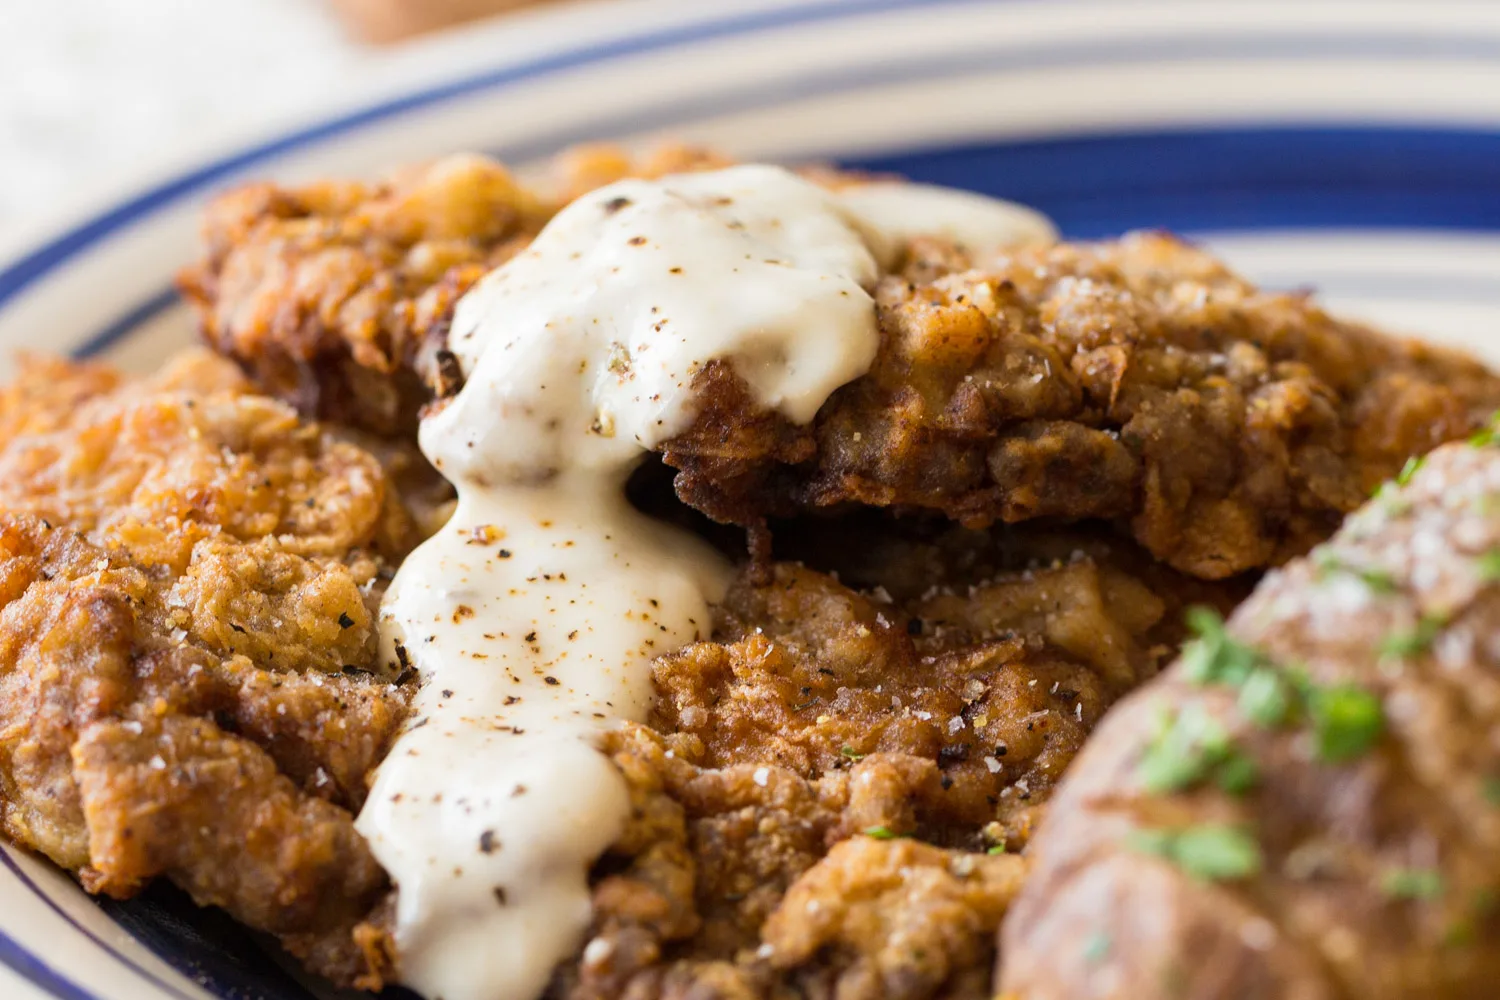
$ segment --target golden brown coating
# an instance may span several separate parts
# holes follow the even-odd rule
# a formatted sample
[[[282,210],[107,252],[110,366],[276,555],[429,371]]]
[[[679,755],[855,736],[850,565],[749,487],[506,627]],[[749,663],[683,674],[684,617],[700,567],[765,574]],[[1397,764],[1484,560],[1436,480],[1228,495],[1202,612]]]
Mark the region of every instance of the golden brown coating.
[[[861,594],[817,571],[779,563],[764,584],[746,576],[717,610],[715,638],[658,659],[653,668],[660,699],[650,724],[613,737],[611,747],[632,791],[633,821],[598,869],[593,942],[559,973],[558,993],[575,999],[837,996],[853,1000],[989,997],[993,933],[1026,868],[1021,854],[1040,804],[1101,713],[1119,691],[1152,672],[1171,647],[1154,639],[1167,608],[1179,609],[1184,594],[1154,595],[1124,569],[1135,555],[1129,546],[1042,538],[1006,541],[1014,571],[979,578],[952,571],[953,586],[903,605],[884,592]],[[929,565],[952,540],[906,541],[895,561]],[[924,616],[941,598],[943,613],[966,618],[962,627]],[[978,538],[962,549],[984,555]],[[1104,600],[1107,579],[1119,601]],[[1045,597],[1020,600],[1020,589]]]
[[[1409,457],[1467,433],[1500,403],[1500,381],[1472,360],[1332,319],[1305,296],[1260,292],[1203,252],[1168,236],[1145,233],[1102,244],[1069,244],[979,257],[935,240],[915,240],[900,268],[875,287],[882,341],[870,373],[836,392],[810,426],[800,427],[759,408],[727,364],[707,364],[695,385],[705,404],[692,430],[662,447],[684,501],[721,521],[758,529],[765,517],[859,505],[933,511],[972,527],[1037,519],[1121,521],[1153,556],[1197,577],[1217,579],[1283,562],[1319,541]],[[453,304],[480,275],[518,250],[562,201],[617,178],[723,165],[709,154],[673,149],[640,161],[608,146],[565,154],[548,196],[526,191],[492,161],[467,156],[416,168],[377,185],[331,183],[293,190],[261,186],[227,195],[208,214],[206,260],[182,278],[210,344],[245,365],[259,382],[303,410],[395,435],[411,435],[429,383],[442,395],[462,384],[456,361],[441,352]],[[824,170],[820,183],[849,183],[849,177]]]
[[[870,372],[833,394],[810,427],[796,427],[756,409],[725,368],[710,366],[701,376],[706,404],[695,427],[663,448],[683,500],[718,519],[750,525],[769,514],[859,506],[930,509],[969,526],[1047,518],[1122,520],[1152,555],[1189,574],[1214,580],[1284,561],[1322,539],[1408,458],[1472,431],[1500,402],[1500,380],[1469,358],[1332,319],[1305,296],[1259,292],[1204,252],[1162,234],[1136,234],[1108,244],[1062,244],[973,261],[950,247],[919,241],[910,249],[903,273],[884,277],[876,290],[882,343]]]
[[[0,829],[74,872],[90,891],[129,897],[154,877],[169,877],[204,905],[218,905],[252,927],[271,932],[313,967],[343,982],[366,972],[353,929],[389,886],[352,824],[372,772],[407,714],[405,692],[364,672],[376,665],[374,613],[390,567],[419,535],[375,458],[321,429],[301,423],[285,405],[256,395],[227,361],[196,353],[178,359],[153,378],[132,381],[102,366],[34,361],[0,398],[0,789]]]
[[[1500,966],[1500,624],[1500,452],[1490,443],[1449,445],[1433,453],[1405,488],[1384,491],[1311,556],[1269,576],[1221,632],[1214,630],[1183,662],[1125,702],[1106,720],[1061,787],[1035,840],[1036,872],[1004,924],[1002,989],[1019,1000],[1284,998],[1479,998],[1493,995]],[[1236,759],[1239,776],[1226,783],[1223,766]]]
[[[501,164],[479,155],[457,155],[401,170],[376,183],[328,181],[290,189],[263,182],[232,191],[211,203],[203,223],[205,258],[180,274],[178,287],[199,312],[203,336],[217,350],[241,363],[266,390],[292,403],[303,415],[333,418],[383,434],[410,433],[428,394],[416,372],[441,377],[431,355],[440,346],[455,302],[480,276],[524,247],[557,208],[587,190],[627,176],[653,176],[722,164],[721,160],[690,148],[668,147],[636,160],[614,147],[581,147],[558,162],[555,177],[540,191],[521,186]]]
[[[615,758],[631,785],[635,815],[594,890],[594,933],[578,964],[561,970],[554,993],[571,998],[784,998],[833,995],[853,999],[987,996],[994,931],[1027,866],[1022,856],[938,847],[909,839],[917,815],[944,794],[934,764],[900,754],[876,754],[812,781],[773,765],[744,764],[710,770],[697,766],[697,740],[635,728],[612,738]]]
[[[873,753],[898,753],[940,764],[944,792],[930,821],[929,839],[941,839],[965,828],[971,847],[988,821],[1019,828],[1032,803],[1040,801],[1114,696],[1155,671],[1155,652],[1141,639],[1162,615],[1163,604],[1148,594],[1134,633],[1103,608],[1100,567],[1087,559],[992,582],[965,595],[947,594],[909,609],[860,595],[822,574],[780,563],[767,585],[738,584],[719,610],[714,641],[692,645],[655,661],[654,676],[660,697],[651,725],[662,732],[693,735],[704,747],[698,758],[707,768],[768,763],[814,779]],[[983,623],[972,629],[946,623],[960,616]],[[1064,611],[1036,616],[1036,600]]]

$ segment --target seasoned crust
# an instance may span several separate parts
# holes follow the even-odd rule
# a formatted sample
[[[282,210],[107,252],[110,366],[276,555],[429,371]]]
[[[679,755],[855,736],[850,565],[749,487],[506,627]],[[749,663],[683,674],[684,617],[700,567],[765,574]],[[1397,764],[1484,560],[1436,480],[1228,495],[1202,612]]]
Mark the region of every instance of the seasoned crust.
[[[1004,924],[1001,989],[1028,1000],[1159,996],[1220,997],[1372,998],[1488,996],[1500,971],[1500,823],[1496,779],[1500,772],[1500,675],[1494,640],[1500,598],[1492,561],[1500,547],[1500,450],[1454,443],[1431,454],[1406,488],[1384,491],[1313,555],[1269,576],[1228,624],[1232,639],[1320,689],[1364,691],[1382,706],[1383,726],[1368,749],[1332,758],[1301,723],[1267,725],[1247,716],[1242,686],[1193,683],[1181,665],[1120,705],[1101,727],[1058,792],[1036,841],[1037,870]],[[1149,795],[1139,763],[1168,718],[1201,711],[1254,765],[1259,780],[1236,796],[1208,783]],[[1251,833],[1263,860],[1243,878],[1203,880],[1130,846],[1143,829],[1183,829],[1206,823],[1241,825]]]
[[[627,176],[655,176],[722,163],[707,153],[671,146],[636,161],[614,147],[581,147],[557,164],[556,176],[536,190],[522,185],[499,163],[479,155],[457,155],[401,170],[378,182],[328,181],[292,188],[261,182],[227,193],[210,204],[203,221],[204,259],[180,272],[178,288],[198,310],[203,337],[213,348],[240,363],[265,390],[292,403],[303,415],[334,419],[382,434],[410,434],[428,394],[418,374],[435,379],[441,374],[436,360],[455,301],[486,272],[523,248],[558,207],[587,190]]]
[[[230,364],[203,353],[182,356],[150,379],[130,380],[106,367],[34,360],[0,397],[0,703],[0,824],[7,836],[75,872],[88,890],[124,897],[158,876],[173,880],[204,905],[219,905],[251,927],[271,932],[312,967],[343,983],[367,972],[352,931],[389,886],[353,825],[370,773],[387,750],[407,713],[407,692],[375,677],[376,610],[390,567],[420,535],[375,458],[256,394]]]
[[[1284,562],[1322,539],[1407,458],[1465,434],[1500,403],[1500,381],[1469,358],[1334,320],[1305,296],[1260,292],[1204,252],[1163,234],[1141,233],[1120,240],[978,255],[935,240],[916,240],[875,289],[882,343],[870,372],[833,395],[811,426],[799,427],[759,408],[727,364],[710,363],[696,377],[702,409],[691,430],[661,447],[684,501],[720,521],[758,529],[765,518],[859,506],[933,511],[972,527],[1046,519],[1122,521],[1153,556],[1197,577],[1218,579]],[[182,277],[210,344],[242,363],[262,385],[302,409],[393,435],[411,436],[429,384],[450,393],[461,383],[442,353],[451,306],[480,275],[520,249],[564,200],[614,179],[723,165],[709,154],[672,149],[644,162],[598,146],[565,158],[547,196],[530,193],[492,162],[471,156],[416,168],[378,185],[326,184],[303,189],[255,188],[225,196],[208,214],[206,259]],[[852,179],[825,170],[819,181],[837,186]]]
[[[1500,402],[1500,380],[1469,358],[1332,319],[1305,296],[1259,292],[1202,251],[1167,236],[1142,232],[1108,244],[1063,244],[973,260],[953,248],[920,241],[910,249],[903,273],[886,276],[876,288],[882,343],[870,372],[836,392],[806,429],[768,416],[719,384],[733,375],[711,368],[704,372],[705,408],[694,429],[663,446],[683,500],[721,520],[753,525],[766,516],[857,505],[931,510],[969,526],[1040,518],[1122,520],[1150,554],[1191,575],[1215,580],[1284,561],[1318,542],[1409,457],[1472,431]]]
[[[1184,598],[1166,586],[1158,598],[1130,574],[1133,553],[1074,538],[1006,540],[1009,573],[982,556],[965,572],[950,563],[947,586],[900,603],[883,590],[863,594],[806,567],[778,563],[769,581],[742,578],[716,613],[715,639],[657,659],[653,667],[660,700],[649,724],[611,737],[609,746],[632,791],[632,821],[600,866],[594,894],[596,926],[579,962],[563,967],[554,992],[572,998],[782,997],[835,995],[851,999],[989,996],[993,933],[1027,866],[1021,852],[1053,783],[1106,706],[1170,649],[1150,638]],[[906,542],[888,565],[940,563],[945,543],[972,554],[983,548],[974,537],[958,545],[940,538]],[[1067,615],[1033,616],[1034,602],[1015,601],[1016,589],[1034,588]],[[1099,599],[1104,577],[1135,583],[1118,604]],[[1123,643],[1131,679],[1106,680],[1116,661],[1110,642]],[[942,595],[944,612],[965,624],[923,616]],[[1107,637],[1079,646],[1080,634]]]

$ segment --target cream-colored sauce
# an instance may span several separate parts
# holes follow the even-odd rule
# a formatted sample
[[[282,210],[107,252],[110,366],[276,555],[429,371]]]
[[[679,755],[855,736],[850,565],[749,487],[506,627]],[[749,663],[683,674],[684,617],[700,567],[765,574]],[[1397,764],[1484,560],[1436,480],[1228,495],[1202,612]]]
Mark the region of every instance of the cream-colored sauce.
[[[452,521],[405,561],[385,600],[381,629],[393,656],[421,671],[413,722],[382,766],[358,826],[399,889],[395,936],[402,982],[441,1000],[527,1000],[542,993],[557,963],[577,950],[590,919],[587,870],[623,829],[629,809],[624,781],[596,744],[603,729],[646,716],[650,705],[650,659],[709,634],[711,602],[721,598],[731,568],[697,539],[638,514],[624,499],[624,482],[646,450],[685,430],[696,414],[692,377],[711,359],[729,362],[763,404],[798,422],[808,422],[833,390],[867,370],[879,341],[870,289],[878,275],[877,255],[907,232],[891,196],[833,194],[776,167],[746,166],[649,182],[627,180],[589,195],[560,212],[526,252],[485,278],[458,306],[449,342],[466,376],[464,388],[420,427],[421,448],[457,486],[460,499]],[[1038,230],[1008,210],[990,214],[982,244],[1034,238]]]
[[[847,188],[840,192],[840,203],[859,223],[882,266],[890,267],[899,255],[902,245],[919,236],[941,236],[974,252],[997,247],[1055,242],[1059,235],[1049,218],[1028,207],[970,192],[930,185],[881,181]]]

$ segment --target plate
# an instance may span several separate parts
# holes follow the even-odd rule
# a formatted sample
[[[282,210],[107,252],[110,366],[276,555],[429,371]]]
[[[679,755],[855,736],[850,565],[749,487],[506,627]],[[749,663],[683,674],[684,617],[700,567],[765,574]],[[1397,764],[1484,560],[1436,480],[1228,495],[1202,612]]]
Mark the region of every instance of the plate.
[[[195,253],[196,215],[209,193],[253,176],[295,181],[323,175],[366,174],[409,160],[476,147],[522,165],[577,141],[685,138],[762,159],[824,159],[997,194],[1042,208],[1069,237],[1102,237],[1139,227],[1168,228],[1214,247],[1250,277],[1272,287],[1314,287],[1333,309],[1477,350],[1500,362],[1500,6],[1457,3],[1256,2],[885,0],[827,2],[621,0],[574,5],[434,41],[379,97],[221,155],[211,156],[100,208],[0,264],[0,347],[99,354],[140,369],[192,337],[191,322],[171,291],[171,274]],[[19,1000],[305,1000],[328,996],[219,914],[199,912],[165,888],[124,904],[89,900],[67,877],[30,857],[0,847],[0,995]]]

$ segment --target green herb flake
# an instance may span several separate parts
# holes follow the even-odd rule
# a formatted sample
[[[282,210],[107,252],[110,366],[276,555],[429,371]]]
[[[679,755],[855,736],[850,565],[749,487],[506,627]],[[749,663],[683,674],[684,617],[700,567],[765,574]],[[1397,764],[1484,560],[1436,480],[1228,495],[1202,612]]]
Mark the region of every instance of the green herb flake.
[[[878,840],[889,840],[896,839],[897,835],[888,827],[883,825],[878,825],[869,827],[862,831],[865,836]]]
[[[1386,871],[1381,877],[1379,886],[1382,893],[1393,899],[1422,900],[1431,900],[1441,897],[1445,888],[1444,880],[1441,872],[1433,869],[1396,868]]]
[[[1477,557],[1475,564],[1475,569],[1481,580],[1485,582],[1495,582],[1500,581],[1500,549],[1492,549]]]
[[[1490,417],[1486,425],[1467,439],[1470,445],[1477,448],[1487,447],[1496,441],[1497,431],[1500,427],[1500,410]]]
[[[1098,964],[1109,956],[1113,944],[1111,936],[1107,932],[1100,931],[1093,934],[1087,939],[1082,952],[1083,959],[1090,964]]]
[[[1310,697],[1308,706],[1319,757],[1326,762],[1343,762],[1359,757],[1369,750],[1380,737],[1384,729],[1384,717],[1381,702],[1375,695],[1355,685],[1345,684],[1315,690]]]
[[[1483,796],[1490,805],[1500,807],[1500,776],[1494,775],[1487,775],[1482,780],[1481,787]]]
[[[867,755],[857,752],[853,747],[847,746],[843,746],[840,751],[841,755],[846,758],[856,762],[863,759]]]
[[[1256,651],[1229,638],[1221,616],[1210,607],[1196,606],[1186,611],[1185,620],[1197,637],[1183,648],[1182,660],[1184,673],[1191,682],[1199,685],[1220,684],[1236,686],[1242,683],[1261,658]]]
[[[1230,881],[1249,877],[1261,871],[1264,863],[1260,847],[1252,835],[1243,828],[1220,824],[1205,824],[1174,830],[1138,830],[1131,835],[1129,843],[1134,849],[1165,858],[1194,878],[1206,881]]]
[[[1389,573],[1383,570],[1372,568],[1362,568],[1345,563],[1325,547],[1317,550],[1314,555],[1314,564],[1320,578],[1336,574],[1346,574],[1360,579],[1374,594],[1389,594],[1398,590],[1395,578]]]
[[[1404,658],[1423,654],[1429,649],[1444,625],[1444,620],[1433,616],[1423,616],[1413,629],[1394,632],[1386,636],[1379,648],[1383,655]]]
[[[1159,794],[1185,789],[1207,778],[1214,767],[1226,758],[1232,749],[1227,731],[1199,705],[1191,705],[1175,715],[1164,714],[1154,737],[1145,750],[1137,766],[1137,774],[1144,789],[1150,793]]]
[[[1419,456],[1412,456],[1406,461],[1395,480],[1398,486],[1407,486],[1424,463],[1425,459]]]
[[[1242,753],[1236,752],[1221,763],[1215,773],[1215,781],[1222,790],[1232,795],[1243,795],[1253,788],[1259,777],[1258,767],[1253,759]]]
[[[993,845],[987,849],[986,854],[993,856],[1005,854],[1007,849],[1005,843]]]
[[[1289,682],[1273,669],[1259,668],[1252,671],[1241,687],[1237,702],[1238,709],[1243,716],[1262,728],[1270,729],[1280,725],[1287,720],[1292,708],[1292,702]]]

